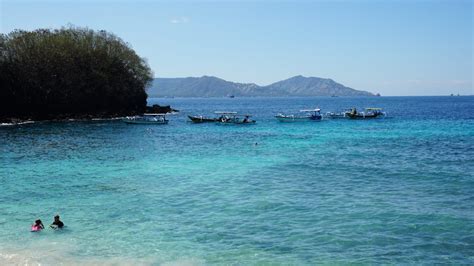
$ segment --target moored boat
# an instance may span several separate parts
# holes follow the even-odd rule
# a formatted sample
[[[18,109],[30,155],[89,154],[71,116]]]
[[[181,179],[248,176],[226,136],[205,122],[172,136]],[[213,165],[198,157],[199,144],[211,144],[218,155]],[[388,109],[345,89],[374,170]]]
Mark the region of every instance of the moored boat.
[[[138,116],[127,117],[123,119],[123,123],[124,122],[128,124],[168,124],[169,120],[166,119],[166,115],[164,114],[159,114],[147,113],[142,115]]]
[[[346,110],[341,112],[326,112],[324,115],[325,118],[332,119],[344,119],[348,118],[347,113],[351,111],[351,109]]]
[[[358,112],[355,107],[350,110],[352,111],[346,112],[346,116],[351,119],[369,119],[381,117],[386,116],[386,113],[382,111],[382,108],[365,108],[365,111],[363,112]]]
[[[216,114],[220,114],[221,115],[218,120],[217,123],[226,125],[231,124],[240,124],[244,125],[251,124],[255,124],[256,122],[255,120],[251,119],[251,115],[247,114],[241,115],[237,114],[237,112],[216,112]]]
[[[201,116],[188,116],[189,119],[194,123],[205,123],[216,122],[220,119],[218,118],[213,118]]]
[[[320,112],[321,110],[318,108],[314,109],[302,110],[299,111],[306,114],[304,115],[291,115],[279,114],[274,117],[277,119],[281,122],[298,122],[315,121],[319,121],[323,118]]]

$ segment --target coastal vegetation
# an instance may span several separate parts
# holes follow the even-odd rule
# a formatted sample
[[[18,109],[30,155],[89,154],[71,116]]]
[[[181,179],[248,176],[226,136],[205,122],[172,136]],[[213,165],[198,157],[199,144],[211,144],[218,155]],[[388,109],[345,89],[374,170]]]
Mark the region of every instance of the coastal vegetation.
[[[86,28],[69,27],[54,30],[42,29],[31,31],[16,30],[8,34],[0,34],[0,119],[48,119],[104,117],[139,113],[145,111],[147,95],[145,89],[152,80],[152,71],[144,59],[138,56],[128,44],[114,34],[104,31],[96,31]]]

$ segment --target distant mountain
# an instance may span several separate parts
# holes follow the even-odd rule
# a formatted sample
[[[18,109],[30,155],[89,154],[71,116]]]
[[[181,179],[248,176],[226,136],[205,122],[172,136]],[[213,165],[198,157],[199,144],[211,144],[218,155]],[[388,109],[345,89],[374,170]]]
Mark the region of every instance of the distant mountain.
[[[265,86],[260,86],[253,83],[239,83],[231,82],[212,76],[205,76],[201,77],[173,78],[155,78],[153,82],[152,87],[147,90],[150,97],[224,97],[232,95],[241,97],[250,96],[346,96],[375,96],[369,92],[356,90],[345,86],[330,79],[326,79],[315,77],[309,77],[297,76]]]

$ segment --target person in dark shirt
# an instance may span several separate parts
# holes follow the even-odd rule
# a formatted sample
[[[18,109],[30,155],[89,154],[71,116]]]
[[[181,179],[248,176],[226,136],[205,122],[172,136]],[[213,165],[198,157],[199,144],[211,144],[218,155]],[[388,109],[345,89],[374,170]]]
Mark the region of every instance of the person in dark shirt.
[[[59,215],[55,215],[53,223],[50,226],[55,229],[59,228],[63,228],[64,226],[64,224],[61,220],[60,222],[60,217]]]

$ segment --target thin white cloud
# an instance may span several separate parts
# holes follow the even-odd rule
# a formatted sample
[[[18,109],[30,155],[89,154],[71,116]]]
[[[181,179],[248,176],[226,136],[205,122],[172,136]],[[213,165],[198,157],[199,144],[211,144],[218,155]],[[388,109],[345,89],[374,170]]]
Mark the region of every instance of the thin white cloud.
[[[457,79],[449,80],[438,80],[416,79],[409,79],[407,80],[391,80],[381,81],[380,84],[385,85],[394,85],[401,86],[399,85],[405,86],[410,85],[431,86],[449,86],[464,85],[468,85],[468,86],[472,85],[472,80]]]
[[[170,23],[175,24],[181,24],[188,23],[190,21],[188,17],[176,17],[178,18],[174,18],[170,20]]]
[[[451,80],[451,83],[457,85],[472,85],[472,80]]]

